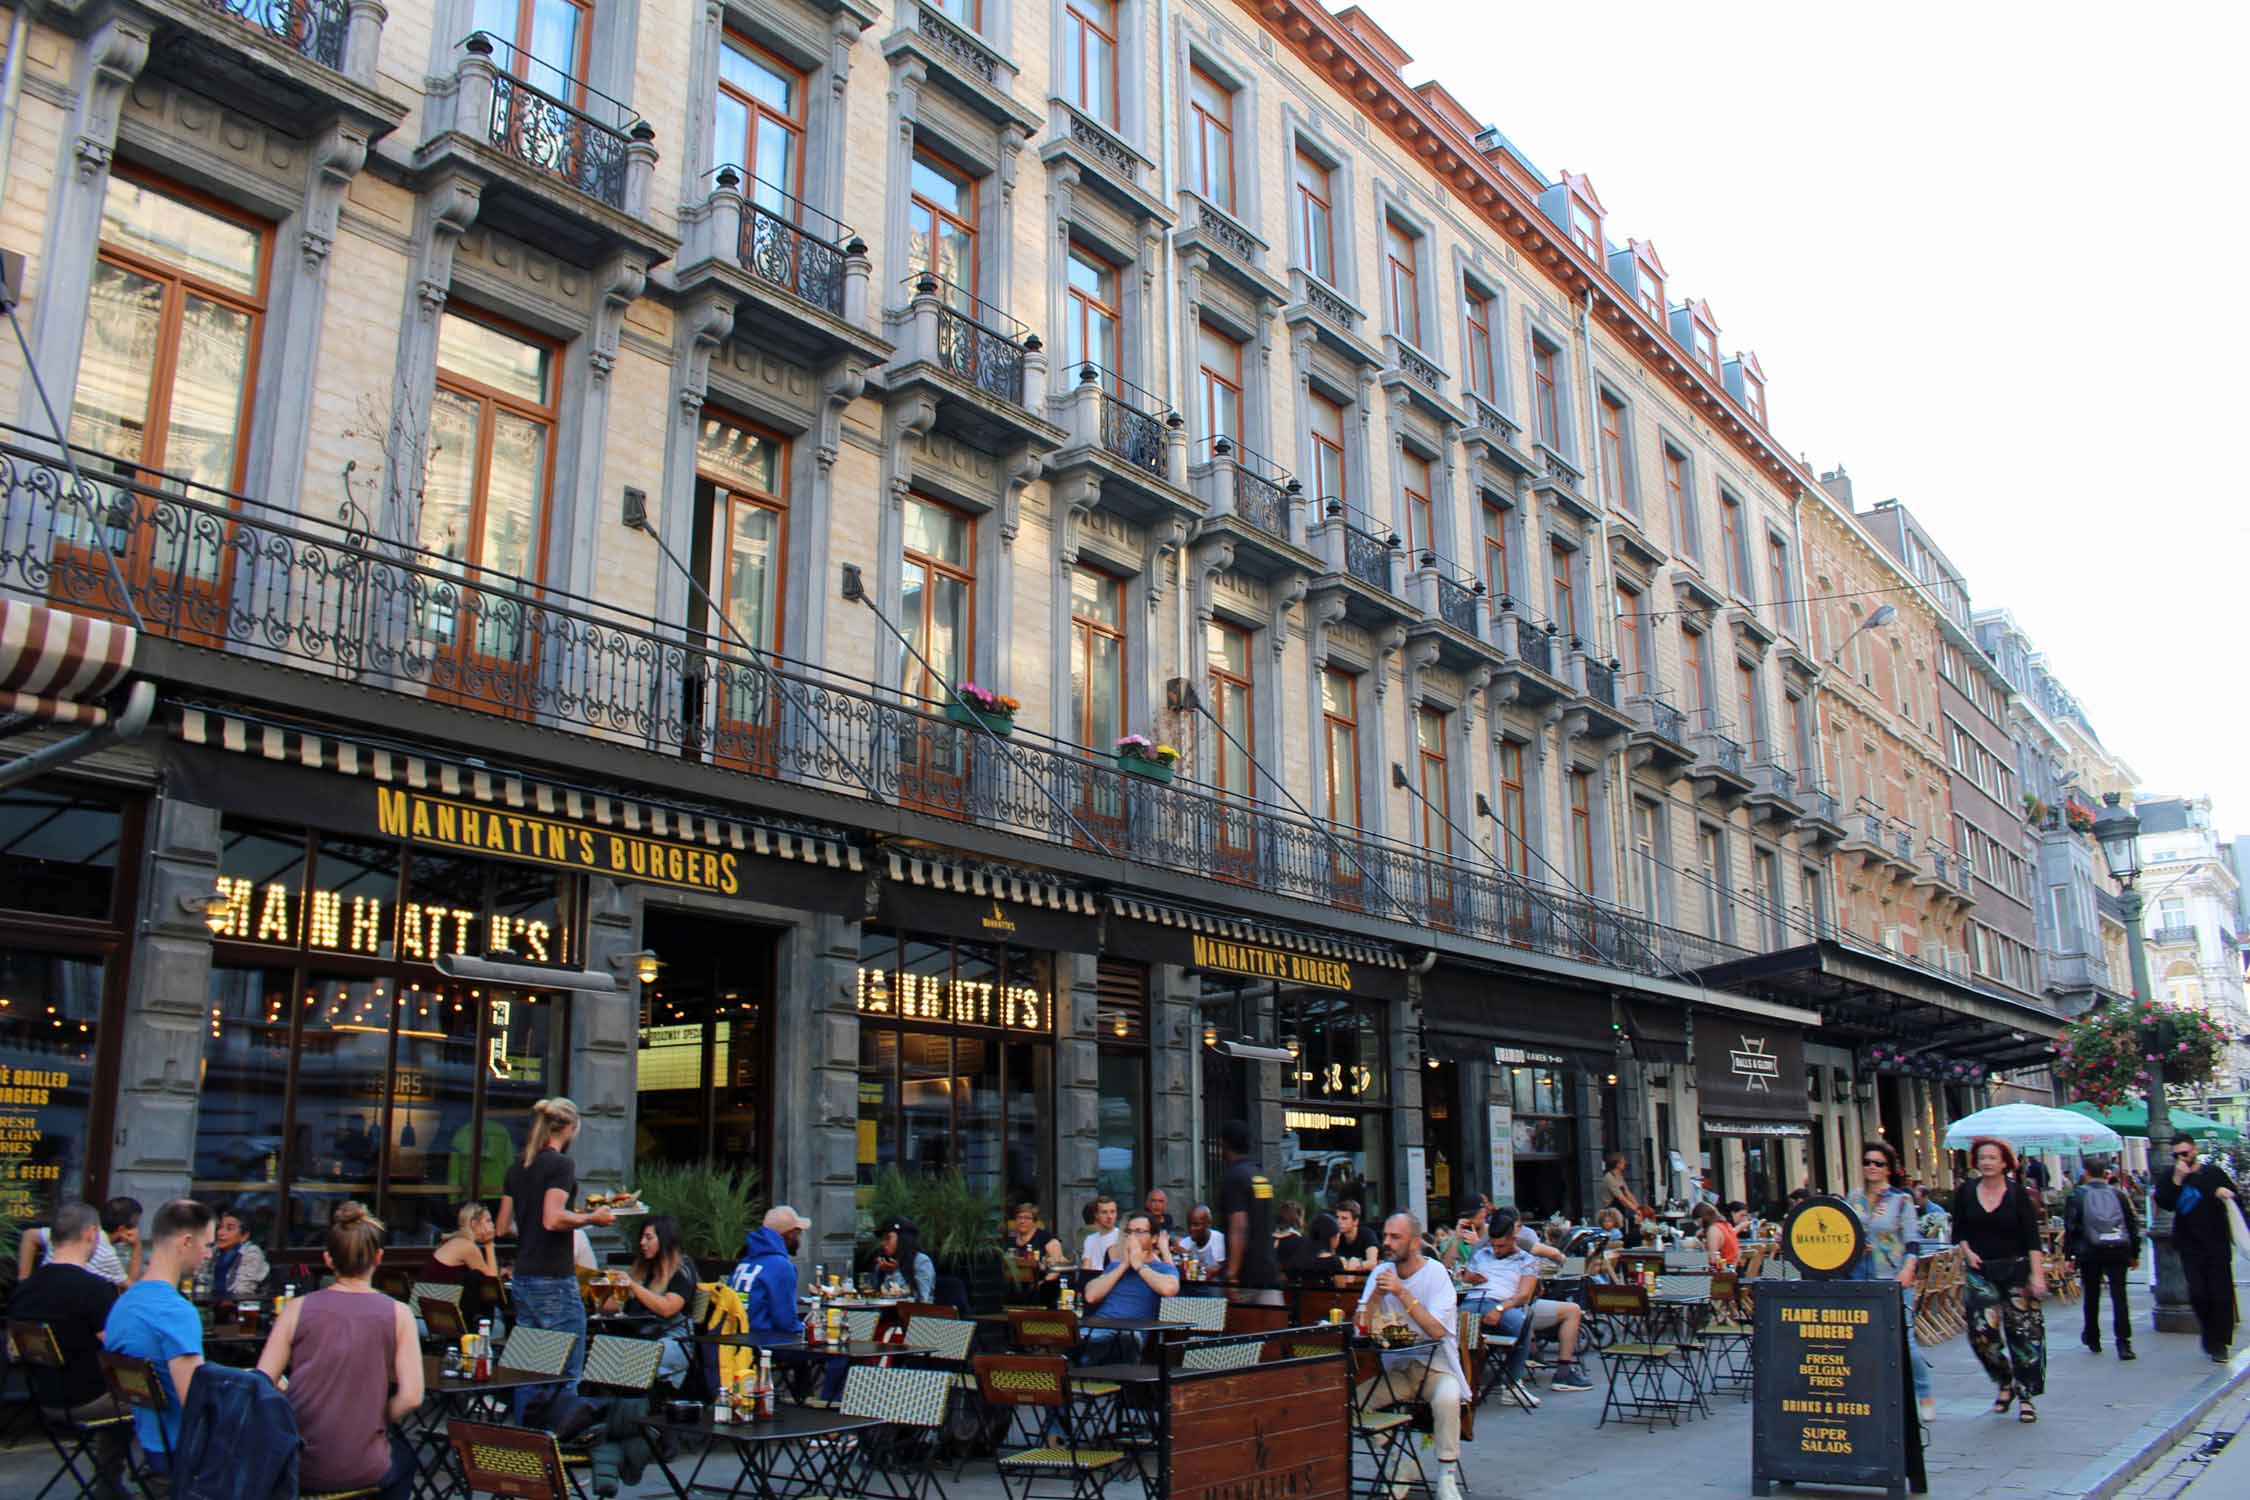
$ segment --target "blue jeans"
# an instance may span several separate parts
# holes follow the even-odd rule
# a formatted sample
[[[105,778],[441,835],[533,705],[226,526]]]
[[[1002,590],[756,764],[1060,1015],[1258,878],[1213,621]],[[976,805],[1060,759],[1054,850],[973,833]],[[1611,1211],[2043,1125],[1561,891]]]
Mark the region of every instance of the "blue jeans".
[[[1914,1390],[1917,1400],[1930,1399],[1932,1392],[1930,1368],[1926,1359],[1921,1353],[1914,1332],[1916,1293],[1913,1288],[1902,1288],[1909,1352],[1909,1361]],[[1845,1280],[1870,1281],[1879,1279],[1875,1274],[1871,1257],[1864,1257]]]
[[[584,1299],[575,1277],[516,1277],[512,1283],[518,1327],[568,1331],[576,1336],[563,1379],[558,1385],[520,1388],[511,1400],[511,1420],[520,1425],[531,1400],[575,1394],[586,1351],[587,1317]]]

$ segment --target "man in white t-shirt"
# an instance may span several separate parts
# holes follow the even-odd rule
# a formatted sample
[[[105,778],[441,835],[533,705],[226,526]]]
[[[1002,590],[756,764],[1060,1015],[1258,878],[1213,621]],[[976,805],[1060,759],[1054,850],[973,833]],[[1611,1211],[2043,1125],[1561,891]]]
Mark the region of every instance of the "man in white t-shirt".
[[[1177,1247],[1182,1256],[1192,1255],[1202,1263],[1206,1275],[1223,1270],[1226,1262],[1226,1235],[1214,1227],[1212,1212],[1207,1205],[1199,1204],[1191,1209],[1188,1218],[1188,1231]]]
[[[1382,1259],[1363,1287],[1360,1308],[1371,1311],[1375,1328],[1400,1320],[1411,1324],[1420,1336],[1440,1341],[1435,1348],[1382,1356],[1383,1373],[1358,1385],[1354,1405],[1363,1410],[1426,1401],[1432,1413],[1437,1464],[1434,1489],[1436,1500],[1461,1500],[1457,1476],[1462,1401],[1467,1390],[1457,1348],[1456,1300],[1450,1274],[1422,1252],[1422,1226],[1412,1214],[1395,1214],[1382,1226]]]
[[[1096,1200],[1094,1227],[1083,1242],[1081,1264],[1084,1269],[1098,1272],[1104,1270],[1110,1256],[1120,1237],[1118,1222],[1118,1206],[1114,1198],[1104,1195]]]
[[[1552,1329],[1557,1331],[1561,1361],[1550,1383],[1556,1391],[1585,1391],[1593,1388],[1575,1362],[1582,1310],[1576,1303],[1537,1298],[1541,1270],[1539,1251],[1523,1243],[1530,1230],[1519,1224],[1512,1209],[1498,1208],[1488,1220],[1488,1239],[1472,1260],[1466,1277],[1476,1286],[1470,1301],[1480,1309],[1480,1321],[1486,1329],[1514,1336],[1503,1378],[1513,1386],[1521,1383],[1534,1334]]]

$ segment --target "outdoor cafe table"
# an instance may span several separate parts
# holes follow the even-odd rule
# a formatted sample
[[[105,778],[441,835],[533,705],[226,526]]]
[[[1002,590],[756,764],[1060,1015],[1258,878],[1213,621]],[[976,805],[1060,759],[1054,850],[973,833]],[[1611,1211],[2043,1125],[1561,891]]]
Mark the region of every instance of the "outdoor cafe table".
[[[425,1500],[440,1500],[457,1492],[456,1481],[448,1466],[450,1455],[445,1423],[476,1397],[510,1396],[519,1389],[557,1385],[562,1377],[496,1367],[486,1379],[446,1374],[441,1357],[425,1355],[423,1361],[425,1392],[423,1405],[400,1423],[410,1446],[415,1450],[417,1470],[413,1491]]]
[[[843,1452],[833,1449],[824,1455],[826,1462],[808,1467],[799,1461],[805,1454],[816,1453],[821,1442],[881,1425],[876,1419],[847,1417],[831,1411],[778,1407],[772,1420],[747,1423],[713,1424],[707,1410],[697,1424],[675,1426],[675,1434],[699,1436],[701,1452],[685,1483],[672,1479],[675,1494],[683,1500],[697,1493],[771,1500],[788,1500],[814,1493],[840,1493],[840,1476],[836,1471]],[[704,1468],[721,1445],[734,1445],[743,1465],[731,1486],[698,1483]]]

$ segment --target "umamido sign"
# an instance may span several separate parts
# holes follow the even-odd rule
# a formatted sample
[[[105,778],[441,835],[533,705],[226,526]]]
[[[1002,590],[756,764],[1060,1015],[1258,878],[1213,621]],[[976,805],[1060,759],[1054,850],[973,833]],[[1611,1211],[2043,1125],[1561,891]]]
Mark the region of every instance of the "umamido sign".
[[[1894,1280],[1844,1281],[1866,1248],[1863,1227],[1846,1202],[1832,1197],[1813,1197],[1791,1212],[1782,1225],[1782,1252],[1807,1280],[1756,1282],[1753,1357],[1753,1496],[1767,1496],[1775,1482],[1882,1487],[1892,1496],[1926,1492],[1927,1485],[1911,1387],[1903,1302]]]

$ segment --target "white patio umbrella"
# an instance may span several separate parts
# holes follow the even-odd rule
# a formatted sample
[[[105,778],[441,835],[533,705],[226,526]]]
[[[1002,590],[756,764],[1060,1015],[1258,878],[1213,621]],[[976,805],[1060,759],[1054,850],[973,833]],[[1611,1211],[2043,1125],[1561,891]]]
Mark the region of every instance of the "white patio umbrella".
[[[2118,1133],[2099,1121],[2075,1112],[2023,1103],[2010,1103],[1975,1112],[1952,1123],[1943,1142],[1950,1149],[1965,1149],[1977,1136],[2005,1140],[2020,1153],[2084,1154],[2091,1152],[2113,1152],[2122,1149],[2122,1140]]]

